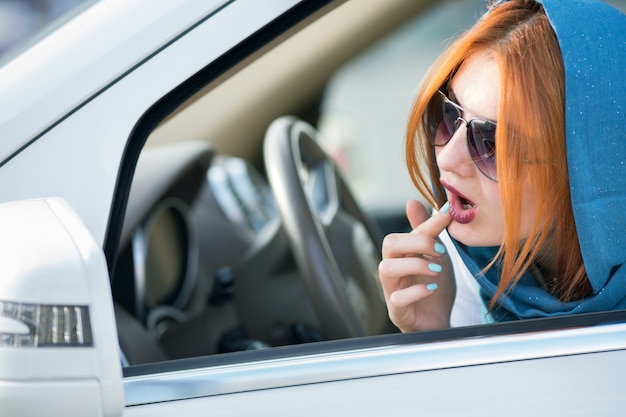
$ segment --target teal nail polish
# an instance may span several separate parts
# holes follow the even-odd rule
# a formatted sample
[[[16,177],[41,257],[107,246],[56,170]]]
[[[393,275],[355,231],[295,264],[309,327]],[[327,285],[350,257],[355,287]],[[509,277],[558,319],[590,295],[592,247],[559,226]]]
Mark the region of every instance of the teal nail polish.
[[[430,283],[426,285],[427,290],[430,291],[436,291],[434,290],[438,289],[438,285],[435,283]]]
[[[442,266],[438,264],[433,263],[429,263],[428,266],[429,270],[433,272],[437,273],[442,271]]]
[[[434,248],[436,252],[440,254],[444,254],[446,251],[445,246],[442,244],[437,242],[437,243],[434,244]]]
[[[450,204],[448,200],[441,208],[440,211],[443,214],[447,213],[450,207]]]

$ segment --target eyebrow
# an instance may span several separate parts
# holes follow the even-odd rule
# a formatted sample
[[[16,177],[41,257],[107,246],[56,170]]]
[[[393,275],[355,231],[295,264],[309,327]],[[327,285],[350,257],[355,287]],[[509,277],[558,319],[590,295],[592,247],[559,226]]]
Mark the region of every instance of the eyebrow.
[[[449,99],[453,101],[457,104],[458,104],[457,101],[456,96],[453,89],[452,88],[448,86],[447,88],[446,86],[447,95]]]
[[[458,106],[460,108],[465,112],[472,116],[473,118],[477,118],[481,120],[488,121],[492,123],[497,124],[497,121],[480,116],[467,109],[460,103],[455,94],[453,89],[450,86],[446,87],[448,99]]]
[[[449,86],[447,89],[448,94],[447,95],[448,99],[468,113],[474,116],[478,116],[466,109],[459,101],[455,94],[453,89]]]
[[[473,116],[478,117],[478,116],[465,108],[459,101],[455,94],[453,89],[449,86],[447,89],[447,95],[448,99],[461,108],[464,112],[468,113]]]

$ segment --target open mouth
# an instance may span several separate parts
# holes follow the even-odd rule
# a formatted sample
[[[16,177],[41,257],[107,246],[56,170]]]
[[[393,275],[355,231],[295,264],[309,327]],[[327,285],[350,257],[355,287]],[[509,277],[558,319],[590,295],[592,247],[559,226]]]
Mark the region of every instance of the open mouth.
[[[464,198],[460,197],[461,206],[463,210],[469,210],[477,207],[476,206],[473,202],[472,202]]]
[[[450,214],[453,220],[459,223],[463,224],[467,224],[474,220],[477,212],[477,206],[470,201],[466,199],[455,194],[450,194],[450,200],[451,204],[450,209]]]
[[[463,195],[454,188],[446,184],[442,183],[448,192],[448,197],[450,204],[450,215],[454,221],[463,224],[467,224],[474,220],[478,209],[475,203]]]

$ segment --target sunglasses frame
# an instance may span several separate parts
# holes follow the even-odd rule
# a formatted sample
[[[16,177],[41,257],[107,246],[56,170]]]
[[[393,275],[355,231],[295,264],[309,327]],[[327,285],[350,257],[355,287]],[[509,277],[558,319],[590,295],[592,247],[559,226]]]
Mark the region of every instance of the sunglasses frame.
[[[451,100],[447,96],[447,95],[439,89],[431,99],[424,116],[424,121],[430,132],[430,141],[433,146],[446,146],[463,123],[466,128],[466,140],[469,154],[480,172],[492,181],[497,182],[497,175],[495,167],[495,134],[497,123],[493,121],[478,117]],[[449,137],[443,141],[437,142],[436,139],[441,123],[448,124],[444,122],[444,105],[450,105],[459,113],[454,122],[454,128],[450,133]],[[493,131],[493,139],[481,135],[481,143],[490,142],[494,144],[486,148],[494,149],[487,154],[479,150],[478,144],[476,135],[486,130]],[[436,103],[433,102],[437,99],[439,99],[438,112],[433,112]],[[463,113],[471,116],[470,121],[463,117]]]

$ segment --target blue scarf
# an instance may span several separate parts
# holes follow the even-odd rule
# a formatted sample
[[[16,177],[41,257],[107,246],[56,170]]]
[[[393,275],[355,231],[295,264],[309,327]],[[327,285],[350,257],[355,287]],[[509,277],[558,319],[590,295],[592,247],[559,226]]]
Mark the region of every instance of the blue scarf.
[[[543,6],[559,41],[565,68],[566,145],[572,206],[584,263],[592,288],[592,294],[582,300],[564,303],[537,285],[529,272],[504,296],[500,298],[491,315],[496,321],[554,316],[568,314],[603,311],[626,308],[626,15],[606,4],[596,0],[538,0]],[[464,247],[455,242],[462,258],[479,283],[483,299],[488,303],[495,294],[500,276],[500,270],[496,264],[484,274],[480,271],[493,259],[498,248],[476,248]]]

